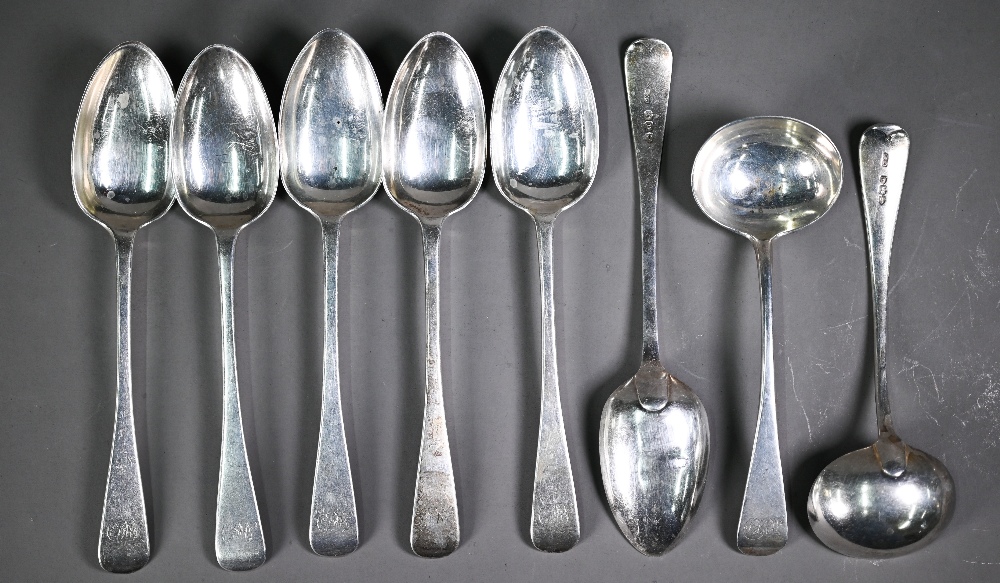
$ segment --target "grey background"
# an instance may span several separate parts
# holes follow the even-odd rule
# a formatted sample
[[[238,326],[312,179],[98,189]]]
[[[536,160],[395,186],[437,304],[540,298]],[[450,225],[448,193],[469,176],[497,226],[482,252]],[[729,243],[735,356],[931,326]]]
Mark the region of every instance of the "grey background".
[[[0,10],[0,177],[0,371],[0,572],[10,581],[111,581],[97,566],[96,550],[114,409],[114,254],[111,238],[75,206],[69,177],[70,141],[79,98],[100,59],[122,40],[143,40],[161,56],[176,84],[192,57],[210,43],[230,43],[255,65],[275,110],[291,63],[308,38],[323,27],[342,27],[368,51],[385,93],[407,49],[426,33],[443,29],[463,44],[476,65],[489,103],[502,65],[518,39],[538,24],[552,25],[575,43],[592,77],[601,121],[601,166],[590,194],[558,220],[555,237],[557,330],[563,403],[582,519],[583,541],[567,554],[545,555],[532,549],[527,537],[539,394],[539,307],[534,237],[528,217],[501,199],[490,179],[472,205],[448,221],[443,240],[442,285],[444,380],[461,515],[462,544],[450,558],[429,561],[411,555],[407,541],[422,408],[423,295],[418,225],[381,194],[345,222],[342,247],[342,382],[361,524],[361,547],[347,558],[322,558],[308,551],[306,528],[318,422],[321,351],[321,256],[318,224],[284,195],[240,238],[236,264],[237,339],[245,422],[269,550],[268,563],[253,572],[233,576],[216,566],[212,547],[221,415],[221,370],[217,270],[212,233],[174,209],[137,238],[134,292],[134,375],[140,446],[154,546],[153,559],[131,581],[593,581],[984,580],[999,574],[1000,376],[996,314],[1000,305],[1000,204],[991,188],[998,178],[999,11],[992,2],[570,2],[231,1],[205,0],[152,3],[87,0],[42,3],[6,2]],[[599,412],[608,394],[639,367],[637,200],[621,63],[625,45],[639,35],[665,39],[676,53],[660,204],[661,331],[666,365],[699,393],[709,412],[713,442],[707,489],[686,539],[663,559],[643,558],[620,535],[602,497],[596,443]],[[779,428],[790,512],[790,543],[772,558],[743,557],[733,544],[754,427],[759,383],[759,303],[751,246],[701,216],[690,194],[689,173],[696,150],[713,129],[736,118],[759,114],[798,116],[826,131],[842,151],[849,171],[840,200],[822,221],[776,244],[776,350]],[[936,543],[913,556],[879,562],[847,559],[823,547],[808,530],[803,501],[813,478],[829,460],[874,440],[870,318],[866,256],[855,164],[859,132],[875,120],[897,123],[911,132],[912,148],[895,243],[889,311],[889,377],[898,428],[905,439],[943,459],[956,480],[959,498],[953,523]]]

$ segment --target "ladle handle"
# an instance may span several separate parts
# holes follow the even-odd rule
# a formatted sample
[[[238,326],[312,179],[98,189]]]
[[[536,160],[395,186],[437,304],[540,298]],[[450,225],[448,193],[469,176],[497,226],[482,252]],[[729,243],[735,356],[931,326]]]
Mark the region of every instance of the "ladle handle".
[[[672,53],[667,43],[654,39],[641,39],[631,44],[625,55],[625,77],[639,189],[643,318],[643,362],[659,359],[659,347],[656,294],[656,225],[657,191],[673,60]]]
[[[539,257],[542,323],[542,376],[540,421],[533,490],[530,536],[533,545],[541,551],[560,552],[570,549],[580,540],[580,529],[577,503],[559,392],[554,313],[553,272],[552,264],[553,254],[552,236],[554,217],[537,217],[535,220]]]
[[[878,450],[884,470],[894,475],[901,473],[905,462],[905,452],[894,433],[889,402],[886,361],[886,323],[889,267],[892,243],[900,202],[910,143],[908,134],[899,126],[888,124],[878,124],[867,129],[862,136],[859,148],[859,156],[872,290],[876,358],[875,371],[876,395],[876,411],[879,436]]]
[[[744,495],[737,535],[737,547],[742,553],[750,555],[770,555],[781,549],[787,541],[788,533],[786,507],[776,417],[774,370],[772,287],[772,244],[770,238],[762,241],[753,240],[757,259],[761,297],[761,324],[762,346],[761,383],[759,411],[747,483]]]
[[[340,556],[350,553],[359,546],[359,534],[355,499],[341,403],[338,347],[338,294],[337,290],[340,218],[333,220],[322,220],[325,284],[324,290],[325,300],[323,375],[320,426],[310,516],[309,545],[319,555]]]
[[[109,572],[124,573],[132,572],[147,564],[150,558],[150,545],[138,458],[133,414],[130,346],[130,318],[131,268],[135,231],[113,233],[117,254],[117,287],[118,301],[117,324],[118,332],[116,405],[114,434],[102,516],[98,553],[101,567]]]
[[[421,223],[425,278],[426,347],[424,414],[410,535],[411,548],[416,555],[427,557],[443,557],[454,551],[459,543],[459,521],[455,481],[445,416],[440,349],[439,290],[440,224]]]
[[[262,527],[244,439],[238,388],[233,305],[233,266],[235,253],[236,233],[219,233],[217,237],[220,270],[223,373],[223,431],[216,517],[215,549],[218,564],[226,570],[243,571],[258,567],[265,561],[266,553]]]

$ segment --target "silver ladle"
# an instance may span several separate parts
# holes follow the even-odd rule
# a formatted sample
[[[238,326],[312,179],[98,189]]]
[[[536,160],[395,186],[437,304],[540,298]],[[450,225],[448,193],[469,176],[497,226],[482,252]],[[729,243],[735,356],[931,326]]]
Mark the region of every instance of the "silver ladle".
[[[107,572],[128,573],[139,569],[150,561],[150,544],[136,444],[132,399],[130,331],[131,267],[135,237],[138,229],[165,214],[174,200],[169,186],[167,156],[170,121],[174,108],[172,84],[166,71],[154,53],[141,43],[129,42],[118,46],[105,57],[91,78],[80,105],[73,139],[72,172],[74,192],[78,204],[89,216],[105,227],[114,238],[117,255],[118,332],[115,425],[98,548],[99,563]]]
[[[841,156],[832,141],[823,133],[809,124],[786,117],[754,117],[733,122],[717,130],[699,150],[692,169],[692,188],[696,202],[709,219],[751,240],[755,250],[761,291],[762,339],[761,396],[752,455],[737,533],[737,548],[746,555],[770,555],[780,550],[788,540],[787,515],[778,440],[775,405],[772,315],[772,242],[776,238],[799,229],[819,219],[836,201],[842,185],[843,167]]]
[[[580,540],[580,528],[576,497],[559,395],[554,316],[552,256],[552,234],[554,222],[559,213],[579,201],[593,183],[598,161],[598,116],[590,80],[580,56],[566,38],[550,27],[538,27],[524,37],[514,49],[502,71],[496,89],[491,118],[491,156],[494,178],[500,192],[512,203],[529,214],[535,222],[538,243],[542,313],[542,389],[539,438],[535,470],[530,533],[532,544],[540,550],[552,552],[567,551]]]
[[[454,551],[459,543],[459,525],[455,482],[445,417],[440,347],[439,292],[440,235],[444,219],[469,204],[479,189],[485,173],[486,137],[485,106],[478,77],[466,53],[452,37],[440,32],[426,35],[408,53],[396,74],[386,104],[382,144],[384,185],[392,200],[420,223],[424,258],[426,323],[425,406],[410,536],[411,548],[415,554],[426,557],[443,557]]]
[[[263,532],[245,445],[238,390],[233,309],[233,266],[237,236],[243,228],[262,214],[273,201],[278,179],[278,157],[274,122],[266,95],[250,64],[233,48],[214,44],[202,51],[192,62],[179,85],[170,141],[170,158],[172,177],[181,207],[195,220],[213,230],[216,236],[220,271],[223,372],[223,430],[216,518],[215,548],[218,564],[226,570],[243,571],[259,567],[266,558]]]
[[[291,70],[282,99],[278,128],[282,181],[291,198],[319,220],[322,229],[325,279],[325,309],[323,377],[320,428],[310,516],[309,541],[312,550],[320,555],[339,556],[352,552],[359,544],[358,520],[340,398],[337,309],[337,268],[340,226],[342,218],[372,198],[381,183],[381,149],[382,113],[380,88],[369,61],[358,44],[343,31],[327,29],[314,36],[301,51]]]
[[[674,545],[697,506],[706,478],[709,450],[709,429],[706,411],[696,394],[686,385],[667,372],[660,361],[656,293],[656,220],[657,192],[673,57],[667,43],[654,39],[640,39],[628,48],[625,58],[625,77],[639,183],[643,320],[642,366],[634,376],[611,394],[602,412],[599,439],[602,477],[609,505],[622,532],[633,546],[646,555],[661,555]]]
[[[889,407],[886,353],[886,303],[888,292],[888,274],[892,242],[900,201],[910,142],[907,133],[898,126],[881,123],[866,130],[861,138],[859,155],[872,287],[876,357],[875,377],[878,438],[873,445],[847,454],[835,460],[820,473],[810,491],[807,507],[809,521],[818,538],[831,549],[848,556],[872,559],[900,556],[924,547],[939,535],[949,520],[954,508],[954,483],[946,467],[937,459],[904,443],[895,432]]]

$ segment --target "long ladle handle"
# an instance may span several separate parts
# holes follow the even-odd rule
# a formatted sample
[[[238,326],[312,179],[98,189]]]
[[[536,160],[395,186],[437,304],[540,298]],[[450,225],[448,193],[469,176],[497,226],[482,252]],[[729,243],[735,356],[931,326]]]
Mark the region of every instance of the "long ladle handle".
[[[787,516],[776,418],[773,341],[772,274],[772,243],[770,239],[753,241],[757,259],[761,297],[761,324],[762,346],[761,383],[759,411],[748,478],[744,495],[737,535],[737,547],[742,553],[750,555],[770,555],[781,549],[788,540]]]
[[[147,564],[150,558],[150,545],[137,450],[133,413],[130,344],[130,318],[131,268],[135,231],[113,233],[117,254],[117,282],[118,304],[117,320],[118,336],[117,365],[117,390],[114,434],[102,516],[98,553],[101,567],[109,572],[126,573],[135,571]]]
[[[459,521],[454,473],[446,423],[441,370],[439,304],[439,268],[441,223],[425,223],[421,222],[425,278],[426,347],[424,415],[410,535],[411,548],[415,554],[425,557],[443,557],[454,551],[459,545]]]
[[[643,368],[651,369],[646,374],[657,376],[649,382],[642,382],[647,375],[637,375],[636,386],[640,403],[645,410],[653,412],[664,409],[669,399],[669,383],[659,382],[665,372],[660,364],[657,307],[656,238],[657,194],[673,59],[671,50],[667,44],[655,39],[640,39],[630,45],[625,56],[625,77],[639,188],[642,292]]]
[[[910,143],[908,134],[899,126],[888,124],[878,124],[866,130],[860,140],[859,155],[870,272],[871,276],[876,358],[875,371],[876,395],[876,411],[879,436],[876,448],[883,471],[892,476],[900,476],[905,469],[906,462],[905,447],[894,432],[888,394],[886,359],[886,323],[889,267],[892,243],[901,196]]]
[[[322,220],[325,284],[324,354],[320,427],[310,515],[309,542],[313,551],[320,555],[340,556],[350,553],[359,546],[359,533],[355,498],[341,405],[338,348],[338,294],[337,289],[340,219]]]
[[[542,323],[542,379],[540,421],[533,490],[530,536],[533,545],[540,550],[550,552],[563,552],[573,547],[580,540],[580,527],[575,490],[560,400],[557,364],[553,285],[553,248],[552,241],[554,217],[536,217],[535,221],[539,256]]]
[[[258,567],[265,561],[266,555],[262,526],[249,465],[243,430],[237,378],[233,299],[233,267],[235,252],[236,232],[217,234],[220,272],[223,370],[223,428],[216,519],[215,547],[218,564],[226,570],[243,571]]]

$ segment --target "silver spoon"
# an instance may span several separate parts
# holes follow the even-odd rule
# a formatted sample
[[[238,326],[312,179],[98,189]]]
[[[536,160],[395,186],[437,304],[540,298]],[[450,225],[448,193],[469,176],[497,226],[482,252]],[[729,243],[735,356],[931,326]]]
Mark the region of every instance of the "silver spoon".
[[[906,445],[894,431],[889,405],[886,354],[886,305],[891,247],[900,201],[910,142],[907,133],[898,126],[881,123],[866,130],[861,139],[859,156],[871,275],[876,347],[876,411],[879,435],[874,445],[847,454],[834,461],[821,472],[811,489],[807,505],[810,524],[818,538],[831,549],[848,556],[873,559],[901,556],[924,547],[939,535],[949,520],[954,508],[954,483],[946,467],[931,455]]]
[[[755,249],[761,291],[762,337],[761,398],[748,479],[744,495],[737,535],[737,548],[746,555],[770,555],[780,550],[787,541],[787,515],[778,440],[775,405],[772,318],[772,242],[775,238],[799,229],[819,219],[836,201],[842,185],[843,167],[841,156],[832,141],[823,133],[809,124],[786,117],[754,117],[733,122],[717,130],[698,151],[692,171],[692,186],[695,200],[708,217],[722,226],[750,239]]]
[[[320,555],[339,556],[352,552],[359,544],[357,512],[340,400],[337,309],[337,269],[339,232],[342,218],[371,199],[381,182],[380,146],[382,125],[381,93],[374,71],[360,46],[347,34],[339,30],[327,29],[314,36],[303,48],[291,70],[282,99],[278,128],[282,181],[291,198],[318,219],[322,228],[325,272],[325,342],[320,430],[310,515],[309,540],[312,550]]]
[[[263,88],[249,63],[232,48],[215,44],[203,50],[190,65],[179,86],[170,142],[171,169],[180,204],[189,215],[215,232],[220,266],[223,342],[223,434],[216,518],[215,546],[217,561],[223,569],[241,571],[256,568],[265,561],[265,543],[244,441],[238,390],[233,313],[233,266],[237,236],[242,229],[266,210],[273,200],[278,180],[278,157],[274,122]]]
[[[452,37],[439,32],[426,35],[409,52],[396,74],[386,103],[382,145],[384,184],[393,201],[420,223],[424,258],[426,326],[425,407],[410,536],[412,552],[425,557],[443,557],[454,551],[459,543],[459,522],[454,477],[444,409],[440,349],[439,296],[439,264],[441,228],[445,218],[465,207],[477,193],[485,173],[486,133],[484,100],[477,75],[466,53]]]
[[[126,573],[136,571],[150,560],[150,543],[137,453],[132,402],[130,340],[131,264],[135,237],[138,229],[166,213],[174,199],[168,185],[167,143],[174,102],[171,80],[156,55],[140,42],[129,42],[118,46],[105,57],[91,78],[80,105],[73,139],[72,173],[75,198],[82,209],[112,234],[117,252],[118,334],[118,370],[114,435],[103,509],[98,551],[100,566],[109,572]]]
[[[560,552],[571,549],[580,539],[579,516],[559,394],[556,351],[553,292],[552,241],[553,224],[559,213],[576,203],[588,190],[594,179],[598,161],[598,117],[591,83],[581,58],[566,38],[551,28],[539,27],[527,34],[515,48],[506,63],[497,85],[491,116],[491,155],[494,178],[500,192],[512,203],[529,214],[535,222],[538,246],[542,305],[542,389],[539,439],[535,470],[530,535],[532,543],[538,550]]]
[[[673,547],[697,506],[705,483],[709,451],[709,427],[706,411],[696,394],[686,385],[667,372],[660,361],[656,296],[656,200],[673,58],[667,43],[654,39],[640,39],[628,48],[625,58],[625,74],[629,109],[639,182],[642,286],[643,290],[643,340],[642,365],[634,376],[611,394],[602,411],[599,442],[602,476],[608,501],[620,529],[633,546],[645,555],[660,555]]]

